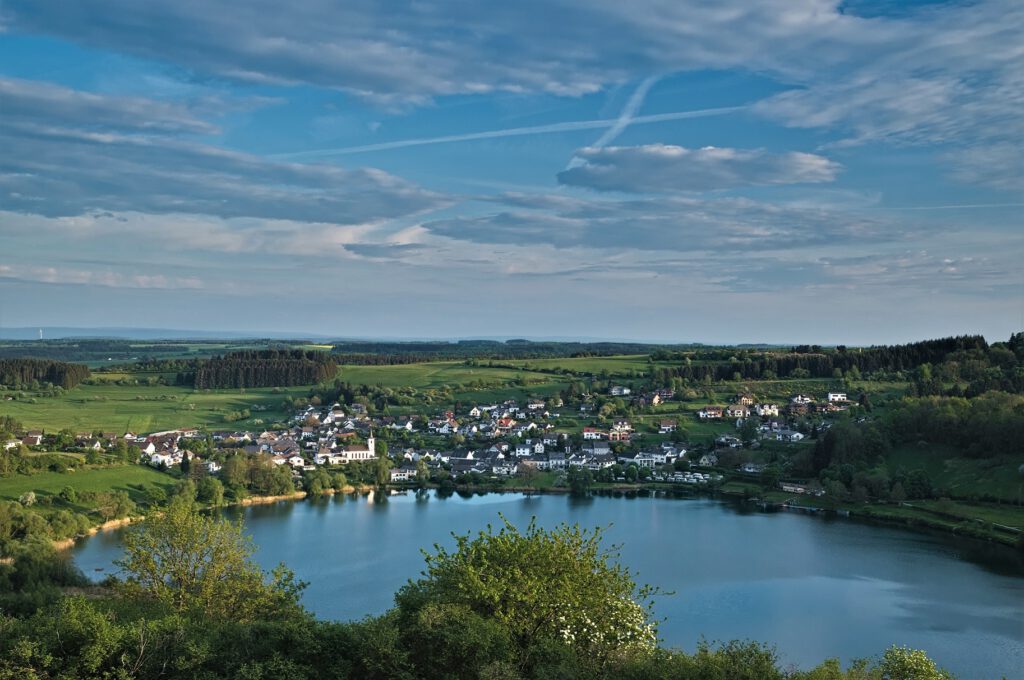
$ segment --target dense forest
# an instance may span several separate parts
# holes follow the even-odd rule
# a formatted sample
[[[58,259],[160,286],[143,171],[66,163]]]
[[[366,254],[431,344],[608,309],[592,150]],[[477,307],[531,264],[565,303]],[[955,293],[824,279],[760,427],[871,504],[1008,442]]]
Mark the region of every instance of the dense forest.
[[[66,389],[73,388],[90,376],[90,371],[87,366],[48,359],[24,358],[16,359],[0,359],[0,384],[17,389],[29,386],[35,383],[48,383]]]
[[[657,384],[671,385],[674,378],[695,382],[716,382],[732,380],[761,380],[848,377],[854,379],[869,375],[880,377],[889,374],[911,375],[917,394],[941,394],[943,382],[962,383],[966,385],[957,396],[974,396],[990,390],[1024,392],[1024,333],[1011,336],[1009,342],[990,345],[980,336],[966,336],[899,345],[853,350],[842,347],[827,351],[818,348],[798,347],[788,352],[730,352],[724,348],[690,356],[667,352],[654,352],[652,359],[658,361],[680,360],[682,365],[654,368],[652,376]],[[933,364],[942,369],[942,375],[932,371]]]
[[[197,389],[243,388],[289,386],[313,384],[333,378],[337,372],[337,364],[332,356],[324,352],[290,349],[270,349],[266,350],[246,350],[234,352],[198,363],[193,374],[179,374],[179,381],[190,381]]]

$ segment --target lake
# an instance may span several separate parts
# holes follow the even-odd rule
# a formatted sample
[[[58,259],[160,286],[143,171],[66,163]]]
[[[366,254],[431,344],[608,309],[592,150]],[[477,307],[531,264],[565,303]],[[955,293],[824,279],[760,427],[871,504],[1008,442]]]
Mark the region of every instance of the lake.
[[[439,542],[451,547],[451,532],[465,533],[500,523],[499,513],[522,528],[534,517],[546,528],[568,521],[585,527],[608,526],[607,541],[621,545],[621,561],[641,581],[675,593],[659,597],[656,607],[663,644],[692,651],[702,635],[709,640],[754,639],[776,645],[785,663],[807,668],[832,655],[844,660],[878,654],[894,643],[925,650],[942,665],[966,678],[1024,678],[1024,559],[1008,548],[957,538],[786,512],[762,513],[712,499],[601,497],[578,499],[554,495],[495,494],[444,498],[431,494],[393,496],[382,503],[361,495],[224,510],[229,517],[242,516],[258,548],[256,558],[267,570],[283,560],[309,585],[303,603],[320,617],[345,620],[381,613],[391,605],[393,592],[424,568],[421,550]],[[80,542],[73,550],[74,561],[90,576],[101,580],[120,553],[119,533],[113,530]]]

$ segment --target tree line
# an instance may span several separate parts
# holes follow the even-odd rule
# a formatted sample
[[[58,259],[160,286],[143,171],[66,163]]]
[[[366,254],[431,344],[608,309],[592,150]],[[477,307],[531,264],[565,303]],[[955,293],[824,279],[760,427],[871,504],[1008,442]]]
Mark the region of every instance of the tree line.
[[[12,359],[0,359],[0,384],[17,389],[36,383],[46,382],[67,389],[75,387],[90,376],[90,371],[88,367],[82,364],[68,363],[49,359],[29,358],[14,358]]]
[[[198,362],[193,373],[179,373],[178,381],[185,384],[191,383],[196,389],[279,387],[313,384],[331,379],[337,374],[337,362],[326,352],[291,349],[268,349],[264,350],[243,350]]]
[[[788,352],[736,351],[718,350],[690,355],[660,352],[651,355],[654,361],[681,361],[682,365],[674,367],[660,367],[654,370],[655,381],[665,382],[677,378],[697,382],[735,380],[768,380],[786,378],[834,378],[838,373],[859,378],[862,374],[909,371],[925,364],[938,363],[957,356],[987,357],[991,353],[989,345],[982,336],[959,336],[900,345],[875,347],[853,350],[842,347],[827,351],[813,352],[813,347],[797,347]],[[1010,344],[1019,343],[1018,335],[1014,335]]]

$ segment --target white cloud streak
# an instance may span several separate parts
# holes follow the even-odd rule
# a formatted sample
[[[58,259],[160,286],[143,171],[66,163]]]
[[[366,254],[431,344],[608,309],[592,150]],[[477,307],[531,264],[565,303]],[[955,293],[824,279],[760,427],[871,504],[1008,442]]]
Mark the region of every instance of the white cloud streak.
[[[520,127],[460,134],[401,140],[364,145],[335,148],[310,150],[270,155],[270,159],[295,160],[345,155],[405,148],[409,147],[462,142],[487,139],[568,132],[597,129],[614,128],[619,122],[621,118],[578,121],[569,121],[544,125]],[[721,107],[636,116],[630,119],[630,124],[648,124],[707,117],[727,115],[747,110],[748,106]]]

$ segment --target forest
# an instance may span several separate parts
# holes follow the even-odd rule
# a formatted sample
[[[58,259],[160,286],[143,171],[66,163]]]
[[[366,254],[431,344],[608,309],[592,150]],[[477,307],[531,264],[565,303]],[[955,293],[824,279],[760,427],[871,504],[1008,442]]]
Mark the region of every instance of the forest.
[[[336,375],[338,366],[334,358],[324,352],[290,349],[270,349],[266,350],[245,350],[229,353],[222,356],[198,362],[193,374],[179,374],[179,381],[191,382],[196,389],[248,388],[261,387],[279,387],[314,384],[331,379]]]
[[[30,386],[34,383],[48,383],[66,389],[73,388],[91,375],[88,366],[47,359],[27,358],[16,358],[14,359],[0,359],[0,384],[15,389],[21,389]]]

